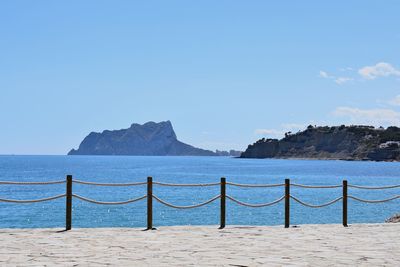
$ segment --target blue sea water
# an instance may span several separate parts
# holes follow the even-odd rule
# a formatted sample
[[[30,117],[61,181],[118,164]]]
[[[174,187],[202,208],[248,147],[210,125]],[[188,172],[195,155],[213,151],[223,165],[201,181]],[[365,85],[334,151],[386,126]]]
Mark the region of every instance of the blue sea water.
[[[95,182],[122,183],[146,181],[146,176],[152,176],[155,181],[171,183],[210,183],[219,182],[220,177],[226,177],[228,182],[255,184],[283,183],[285,178],[290,178],[292,183],[311,185],[332,185],[341,184],[343,179],[347,179],[350,184],[369,186],[378,186],[400,184],[400,163],[303,160],[251,159],[241,159],[225,157],[148,157],[126,156],[0,156],[0,181],[45,181],[65,179],[66,174],[71,174],[76,179]],[[89,203],[73,198],[73,227],[146,227],[146,200],[126,205],[106,206]],[[17,204],[0,202],[0,228],[65,227],[65,197],[54,201],[30,204]],[[178,210],[164,206],[154,201],[154,226],[181,225],[217,225],[219,221],[219,199],[209,205],[194,209]],[[227,199],[227,225],[282,225],[284,221],[284,206],[283,202],[270,207],[258,208],[241,207]],[[154,185],[154,194],[168,202],[178,205],[190,205],[202,202],[219,194],[220,187],[163,187]],[[380,204],[365,204],[349,199],[349,223],[373,223],[382,222],[393,214],[400,212],[400,199]],[[306,208],[291,200],[291,224],[341,223],[342,207],[340,201],[330,206],[319,209]],[[146,194],[146,185],[131,187],[103,187],[77,184],[73,184],[73,192],[86,197],[103,201],[120,201],[141,196]],[[0,185],[0,198],[23,199],[37,199],[65,193],[65,183],[56,185]],[[264,203],[277,199],[284,194],[284,187],[264,188],[246,188],[227,186],[227,194],[247,203]],[[324,203],[341,196],[343,189],[308,189],[291,187],[291,194],[306,202],[314,204]],[[376,190],[364,190],[349,188],[349,194],[366,199],[381,199],[400,194],[400,189]]]

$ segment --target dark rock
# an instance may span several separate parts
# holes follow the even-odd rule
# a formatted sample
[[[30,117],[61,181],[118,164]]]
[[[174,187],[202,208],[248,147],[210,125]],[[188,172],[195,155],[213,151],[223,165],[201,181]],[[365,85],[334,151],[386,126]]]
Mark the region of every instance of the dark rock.
[[[185,155],[200,156],[212,156],[216,155],[213,151],[196,148],[187,144],[180,142],[177,138],[170,121],[166,121],[161,123],[149,122],[142,125],[138,124],[132,124],[130,128],[112,131],[106,130],[101,133],[92,132],[83,140],[77,150],[73,149],[67,155],[137,155],[160,156],[181,156]]]
[[[386,220],[384,221],[387,223],[400,223],[400,214],[396,214]]]

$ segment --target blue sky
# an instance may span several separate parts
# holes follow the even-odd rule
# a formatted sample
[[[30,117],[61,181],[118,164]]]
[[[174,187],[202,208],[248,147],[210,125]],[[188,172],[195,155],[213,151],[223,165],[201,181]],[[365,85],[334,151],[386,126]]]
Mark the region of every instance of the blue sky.
[[[368,124],[377,126],[400,125],[400,1],[363,1],[226,1],[0,1],[0,154],[65,154],[72,148],[77,148],[81,140],[91,131],[127,128],[132,123],[171,120],[180,140],[206,149],[245,149],[247,145],[263,137],[279,137],[286,131],[296,131],[308,125]]]

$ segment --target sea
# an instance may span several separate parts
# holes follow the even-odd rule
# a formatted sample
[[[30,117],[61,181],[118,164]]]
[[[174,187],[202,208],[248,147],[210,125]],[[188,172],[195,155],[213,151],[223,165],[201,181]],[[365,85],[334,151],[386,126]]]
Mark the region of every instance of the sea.
[[[242,159],[229,157],[180,157],[132,156],[0,156],[0,181],[50,181],[66,179],[66,175],[72,175],[73,179],[91,182],[106,183],[124,183],[145,182],[150,175],[155,182],[180,184],[203,183],[218,183],[221,177],[226,177],[227,182],[246,184],[282,184],[286,178],[292,183],[308,185],[341,185],[343,180],[347,180],[349,184],[364,186],[383,186],[400,184],[400,163],[396,162],[341,161],[331,160]],[[72,227],[146,227],[146,199],[133,203],[115,206],[92,204],[73,197],[72,220]],[[51,201],[27,204],[0,202],[0,228],[32,228],[65,227],[65,197]],[[180,225],[218,225],[220,218],[220,204],[218,200],[204,206],[192,209],[173,209],[153,200],[153,227]],[[254,208],[242,206],[227,199],[226,225],[284,225],[284,201],[269,207]],[[202,187],[170,187],[154,185],[153,194],[163,200],[174,205],[183,206],[198,204],[220,194],[220,186]],[[349,198],[348,207],[348,223],[382,223],[389,217],[400,212],[400,199],[378,204],[363,203]],[[310,224],[329,224],[342,222],[342,201],[323,208],[309,208],[291,200],[290,209],[291,225]],[[88,198],[100,201],[120,201],[140,197],[146,194],[146,185],[127,187],[114,187],[86,185],[73,183],[73,193]],[[42,185],[8,185],[0,183],[0,199],[28,200],[44,198],[66,193],[66,184]],[[273,201],[283,196],[285,187],[259,188],[249,188],[227,185],[226,194],[240,201],[253,204],[259,204]],[[302,201],[315,205],[322,204],[342,196],[342,188],[317,189],[296,187],[291,186],[291,194]],[[348,188],[348,194],[359,198],[373,200],[386,199],[400,194],[400,188],[380,190],[371,190]]]

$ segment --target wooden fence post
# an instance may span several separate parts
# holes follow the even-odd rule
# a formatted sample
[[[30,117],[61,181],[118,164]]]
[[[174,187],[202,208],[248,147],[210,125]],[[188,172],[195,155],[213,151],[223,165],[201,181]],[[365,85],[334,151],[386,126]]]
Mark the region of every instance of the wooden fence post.
[[[289,228],[290,224],[290,179],[285,179],[285,228]]]
[[[221,189],[220,208],[220,228],[218,229],[222,229],[225,228],[226,212],[226,178],[222,177],[221,180]]]
[[[66,230],[71,230],[72,226],[72,175],[67,175],[66,178]]]
[[[348,226],[347,220],[348,210],[348,205],[347,207],[348,201],[348,185],[347,180],[343,180],[343,213],[342,218],[343,222],[343,226],[346,227]]]
[[[152,177],[148,177],[147,180],[147,230],[153,230],[152,218],[153,212],[153,207],[152,203],[153,197],[153,189],[152,191],[153,184]]]

